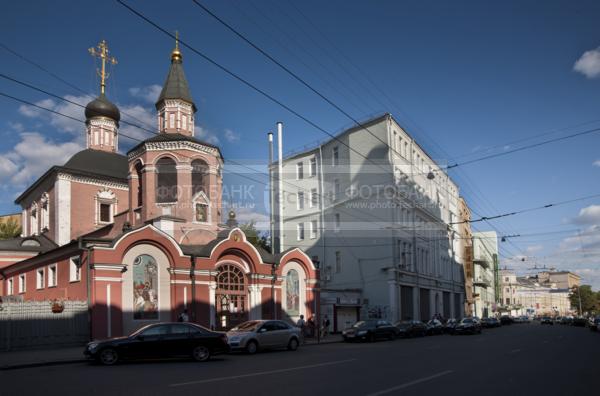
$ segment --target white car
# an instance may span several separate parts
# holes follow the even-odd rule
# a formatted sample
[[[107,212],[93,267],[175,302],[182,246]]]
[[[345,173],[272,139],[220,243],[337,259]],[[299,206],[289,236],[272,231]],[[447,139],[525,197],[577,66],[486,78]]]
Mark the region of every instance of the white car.
[[[228,343],[232,351],[240,350],[252,354],[263,349],[286,348],[293,351],[297,349],[300,343],[300,329],[285,322],[280,320],[254,320],[245,322],[235,327],[227,332]]]

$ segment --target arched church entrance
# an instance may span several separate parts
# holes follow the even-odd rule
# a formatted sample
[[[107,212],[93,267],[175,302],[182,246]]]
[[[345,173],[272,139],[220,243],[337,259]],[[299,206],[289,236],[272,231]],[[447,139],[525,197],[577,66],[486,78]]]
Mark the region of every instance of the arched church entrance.
[[[216,315],[216,327],[221,330],[232,328],[245,321],[248,320],[248,311],[247,307],[248,301],[248,291],[245,277],[243,272],[237,266],[230,264],[224,264],[217,268],[216,282],[217,286],[215,293]]]

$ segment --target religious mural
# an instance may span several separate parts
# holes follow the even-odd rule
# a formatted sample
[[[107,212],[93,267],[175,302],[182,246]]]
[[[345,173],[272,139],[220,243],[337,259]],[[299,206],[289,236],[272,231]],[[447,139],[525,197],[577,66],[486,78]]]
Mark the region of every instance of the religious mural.
[[[287,273],[286,280],[286,310],[287,314],[291,316],[295,316],[299,314],[300,310],[300,301],[299,276],[297,271],[292,269]]]
[[[140,255],[134,260],[133,267],[133,288],[134,310],[134,319],[143,320],[149,320],[158,319],[158,265],[153,257],[149,255]]]

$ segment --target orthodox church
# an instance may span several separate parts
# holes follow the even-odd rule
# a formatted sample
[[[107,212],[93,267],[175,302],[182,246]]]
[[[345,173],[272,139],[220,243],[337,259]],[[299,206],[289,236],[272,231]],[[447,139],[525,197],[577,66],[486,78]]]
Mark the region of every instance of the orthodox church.
[[[318,309],[318,269],[301,249],[294,248],[275,255],[251,244],[237,224],[234,211],[229,213],[227,223],[222,225],[222,172],[224,160],[219,147],[194,138],[196,108],[183,69],[182,54],[177,45],[172,52],[169,73],[156,103],[157,133],[133,147],[124,156],[118,152],[120,111],[105,95],[105,63],[113,60],[104,41],[90,51],[102,61],[101,94],[85,107],[87,148],[77,153],[64,164],[53,166],[22,193],[15,202],[22,207],[23,236],[0,242],[0,296],[21,300],[87,300],[91,322],[91,337],[95,339],[127,334],[144,325],[158,321],[174,321],[186,309],[191,321],[216,329],[227,329],[242,321],[262,318],[297,319],[301,313],[308,317]]]

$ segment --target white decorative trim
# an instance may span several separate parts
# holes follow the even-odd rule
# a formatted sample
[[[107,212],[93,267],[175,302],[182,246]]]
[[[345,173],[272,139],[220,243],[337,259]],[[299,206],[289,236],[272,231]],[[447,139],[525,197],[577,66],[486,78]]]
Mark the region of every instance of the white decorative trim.
[[[233,232],[238,231],[241,233],[243,241],[246,245],[252,248],[256,254],[259,260],[259,264],[262,263],[262,258],[255,246],[247,242],[246,236],[244,232],[238,227],[232,229],[229,233],[227,238],[215,245],[211,251],[209,257],[212,257],[216,249],[222,244],[231,240],[231,236]]]
[[[141,232],[146,229],[150,228],[154,231],[164,236],[173,243],[172,244],[176,249],[181,257],[190,257],[184,254],[181,249],[178,243],[169,235],[151,224],[145,226],[125,234],[120,237],[115,243],[112,247],[94,247],[94,249],[103,250],[113,250],[113,251],[117,249],[119,244],[127,237],[134,234]]]
[[[127,265],[123,264],[115,264],[117,265],[111,264],[93,264],[93,269],[100,270],[111,271],[122,272],[127,269]]]
[[[121,183],[112,181],[108,181],[91,177],[85,177],[61,172],[57,174],[57,180],[65,180],[78,183],[103,187],[127,191],[129,190],[128,183]]]
[[[293,253],[291,252],[297,251],[301,253],[301,255],[303,255],[310,264],[311,268],[314,270],[316,270],[316,268],[313,263],[311,258],[303,251],[299,248],[294,248],[283,255],[280,259],[280,263],[282,263],[287,255]]]
[[[187,141],[167,141],[163,142],[146,142],[138,149],[128,154],[129,162],[147,152],[156,151],[186,150],[206,154],[210,154],[215,156],[219,155],[218,149],[200,144],[195,142]]]
[[[123,282],[123,279],[119,278],[115,278],[108,276],[96,276],[95,275],[94,280],[101,282]]]

